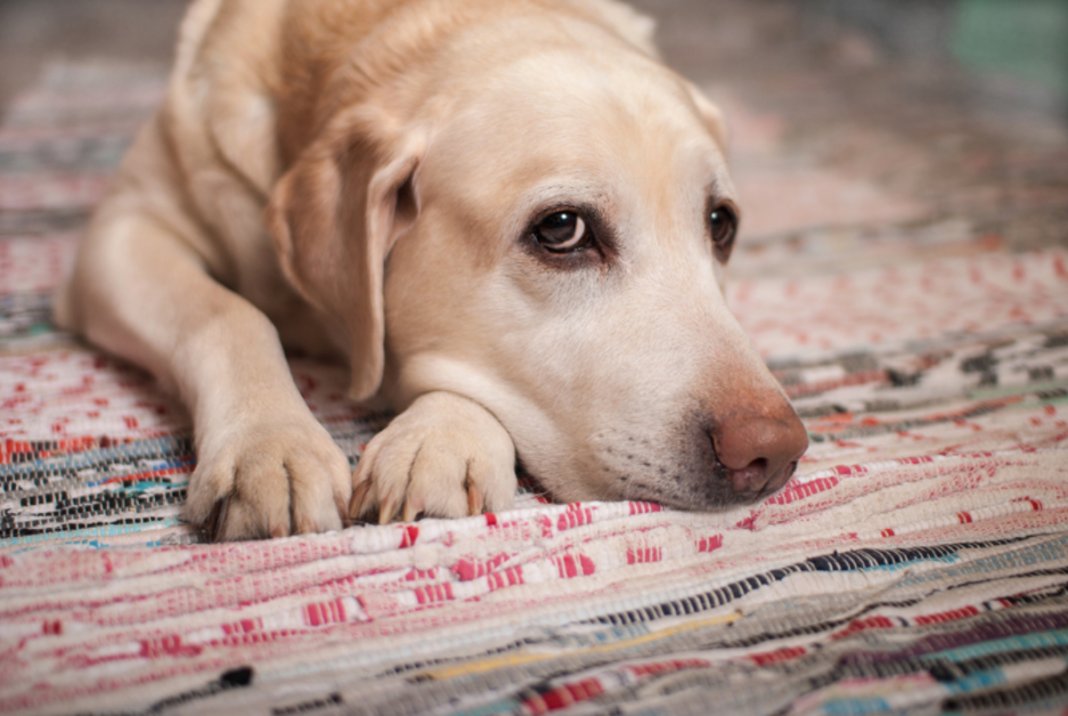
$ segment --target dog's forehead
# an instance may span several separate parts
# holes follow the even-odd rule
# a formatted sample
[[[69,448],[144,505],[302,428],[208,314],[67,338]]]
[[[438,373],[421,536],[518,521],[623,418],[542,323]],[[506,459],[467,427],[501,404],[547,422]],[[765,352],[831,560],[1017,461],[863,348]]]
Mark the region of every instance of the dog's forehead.
[[[621,184],[643,193],[686,190],[703,192],[714,186],[730,187],[722,152],[705,126],[683,83],[672,72],[638,57],[614,65],[582,50],[565,50],[522,57],[486,73],[475,88],[466,94],[439,134],[430,163],[438,164],[451,175],[468,177],[484,188],[516,195],[552,185],[584,187],[589,192],[610,193]]]
[[[560,51],[535,57],[519,59],[486,78],[486,86],[472,106],[495,120],[502,139],[524,138],[549,145],[578,141],[586,152],[609,152],[615,154],[628,147],[667,144],[685,138],[692,140],[709,139],[685,91],[672,75],[655,66],[632,62],[621,67],[607,64],[598,58],[570,51]]]

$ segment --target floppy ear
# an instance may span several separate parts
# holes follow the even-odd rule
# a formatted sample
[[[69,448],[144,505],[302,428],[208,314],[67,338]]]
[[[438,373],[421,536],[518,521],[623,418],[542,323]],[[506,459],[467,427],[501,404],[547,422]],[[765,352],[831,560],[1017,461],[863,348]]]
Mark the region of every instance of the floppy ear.
[[[385,360],[385,322],[383,300],[384,269],[387,255],[398,237],[411,225],[417,207],[411,182],[421,151],[417,144],[383,136],[385,123],[349,116],[331,123],[316,142],[307,147],[275,187],[268,209],[267,222],[284,275],[300,295],[329,319],[332,329],[342,332],[350,355],[351,375],[349,397],[359,402],[373,397],[381,384]]]
[[[726,152],[728,139],[728,132],[723,114],[719,107],[706,97],[701,90],[691,83],[687,82],[686,84],[692,99],[707,129],[722,151]]]

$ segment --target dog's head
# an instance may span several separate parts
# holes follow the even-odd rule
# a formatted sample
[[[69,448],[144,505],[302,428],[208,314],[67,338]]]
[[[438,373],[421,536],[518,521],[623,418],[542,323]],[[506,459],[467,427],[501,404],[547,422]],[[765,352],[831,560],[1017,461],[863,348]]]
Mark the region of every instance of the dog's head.
[[[398,410],[428,390],[452,391],[479,402],[509,430],[523,466],[560,500],[642,498],[691,509],[713,508],[765,495],[786,483],[808,443],[804,427],[724,303],[724,271],[735,240],[739,211],[724,157],[719,113],[694,88],[642,52],[603,39],[584,47],[543,32],[525,37],[541,51],[458,59],[432,81],[450,86],[410,90],[403,113],[383,102],[340,110],[284,178],[274,196],[272,222],[283,265],[294,285],[332,320],[351,348],[354,398],[381,397]]]

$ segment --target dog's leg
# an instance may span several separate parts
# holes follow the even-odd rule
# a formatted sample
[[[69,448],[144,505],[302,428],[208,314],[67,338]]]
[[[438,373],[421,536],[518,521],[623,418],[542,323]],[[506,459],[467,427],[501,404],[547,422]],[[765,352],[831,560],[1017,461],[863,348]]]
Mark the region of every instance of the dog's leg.
[[[445,517],[459,517],[512,507],[517,484],[515,472],[515,449],[511,438],[495,417],[478,404],[456,394],[445,392],[431,392],[420,397],[369,443],[360,460],[353,478],[354,489],[349,514],[351,519],[360,519],[377,509],[379,522],[384,523],[399,517],[409,522],[421,514]]]
[[[341,528],[351,492],[351,473],[343,453],[307,408],[292,379],[275,328],[259,310],[212,279],[197,254],[161,223],[135,207],[120,207],[116,200],[99,215],[81,250],[72,281],[56,310],[61,322],[78,328],[93,342],[150,370],[161,383],[183,400],[192,413],[198,462],[190,481],[184,518],[204,528],[212,539],[258,538]]]

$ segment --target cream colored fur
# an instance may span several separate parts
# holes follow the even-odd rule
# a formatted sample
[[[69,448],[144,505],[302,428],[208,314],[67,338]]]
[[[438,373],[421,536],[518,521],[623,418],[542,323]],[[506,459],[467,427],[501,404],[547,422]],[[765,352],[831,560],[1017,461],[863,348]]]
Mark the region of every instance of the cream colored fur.
[[[723,303],[723,276],[704,223],[710,194],[733,201],[718,110],[655,57],[651,22],[618,3],[596,0],[196,0],[184,21],[166,102],[137,139],[80,249],[73,276],[56,303],[57,320],[89,340],[148,369],[189,407],[194,421],[198,461],[184,515],[217,538],[232,539],[335,529],[377,509],[382,520],[426,514],[453,516],[507,508],[514,498],[516,457],[558,500],[641,497],[698,509],[721,505],[721,492],[708,487],[708,420],[797,432],[796,416]],[[399,411],[399,415],[368,447],[353,476],[342,453],[302,401],[288,370],[282,345],[349,362],[352,399]],[[524,235],[533,215],[553,206],[595,206],[613,227],[617,253],[596,265],[562,270],[541,259]]]

